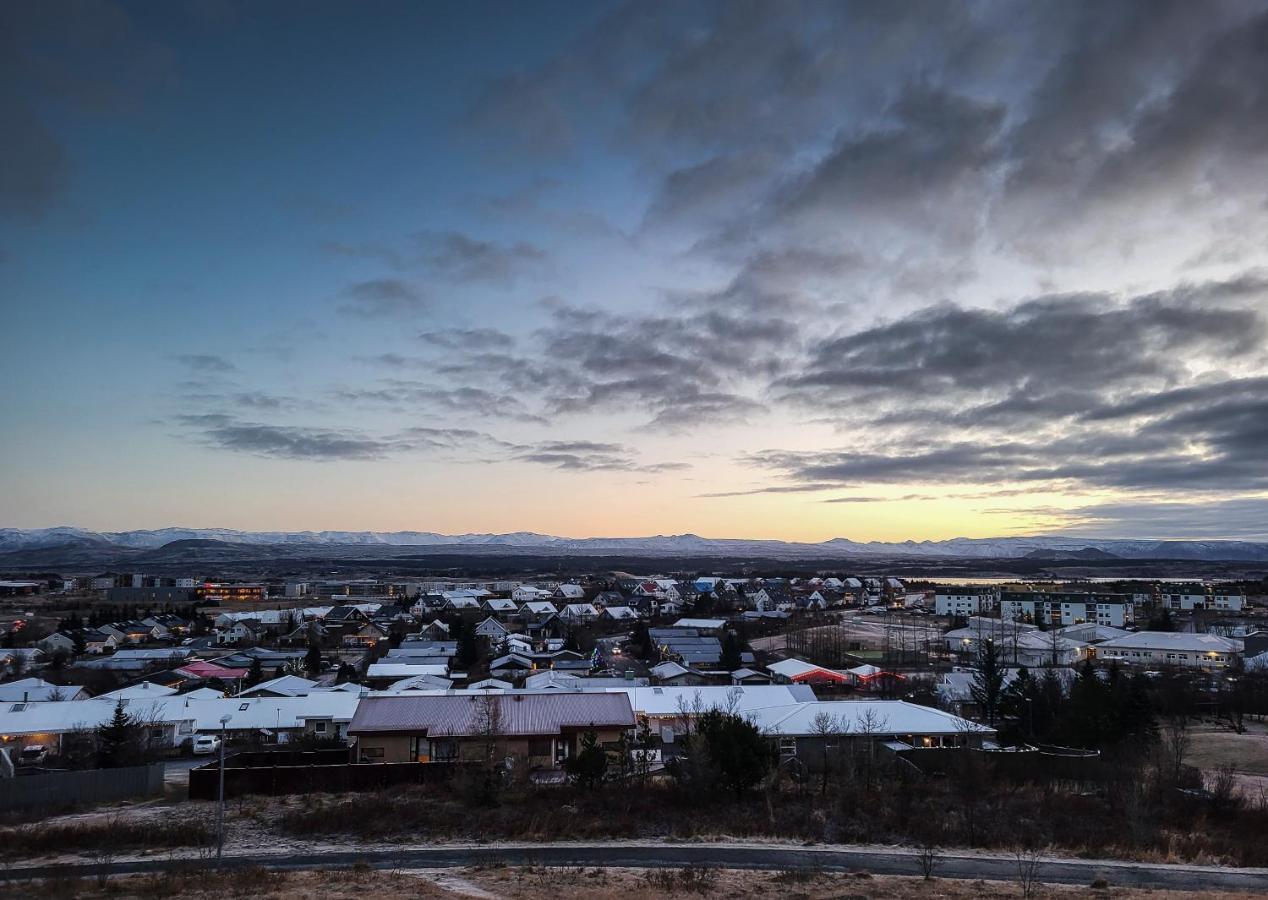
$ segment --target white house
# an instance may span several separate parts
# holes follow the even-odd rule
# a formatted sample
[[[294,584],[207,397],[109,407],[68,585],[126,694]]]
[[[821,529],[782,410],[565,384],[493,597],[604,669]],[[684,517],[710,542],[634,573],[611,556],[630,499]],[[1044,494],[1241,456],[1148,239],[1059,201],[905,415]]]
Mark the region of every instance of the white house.
[[[572,584],[559,584],[555,591],[554,596],[559,599],[572,600],[580,600],[584,598],[585,594],[584,588],[580,585]]]
[[[599,610],[591,604],[587,603],[576,603],[574,604],[567,604],[559,614],[561,619],[570,622],[580,622],[591,621],[599,617]]]

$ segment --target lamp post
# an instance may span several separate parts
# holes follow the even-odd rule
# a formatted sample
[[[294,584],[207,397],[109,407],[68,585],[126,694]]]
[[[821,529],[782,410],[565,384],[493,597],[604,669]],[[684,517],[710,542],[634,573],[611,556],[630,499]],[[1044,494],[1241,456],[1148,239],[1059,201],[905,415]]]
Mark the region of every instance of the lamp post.
[[[225,751],[226,725],[231,718],[231,714],[226,714],[220,717],[221,731],[221,737],[219,751],[219,782],[217,816],[217,866],[221,866],[223,846],[224,823]]]

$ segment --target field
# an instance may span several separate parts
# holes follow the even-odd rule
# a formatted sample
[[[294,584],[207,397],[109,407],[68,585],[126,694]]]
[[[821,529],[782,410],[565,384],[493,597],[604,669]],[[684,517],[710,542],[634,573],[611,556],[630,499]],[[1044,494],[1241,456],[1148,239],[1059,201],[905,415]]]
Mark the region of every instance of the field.
[[[1254,722],[1247,720],[1247,733],[1238,734],[1224,730],[1195,731],[1191,734],[1189,751],[1185,759],[1189,764],[1204,770],[1213,770],[1230,766],[1235,772],[1252,775],[1268,776],[1268,725],[1262,722]]]
[[[299,900],[317,896],[331,900],[397,900],[404,897],[432,900],[455,898],[505,898],[509,900],[552,900],[564,893],[572,900],[651,900],[667,896],[818,900],[912,900],[934,896],[958,900],[1007,900],[1024,896],[1020,884],[894,876],[872,876],[866,873],[828,874],[805,871],[766,872],[700,869],[642,871],[623,869],[529,867],[525,868],[496,867],[441,870],[271,872],[257,868],[218,874],[206,872],[112,878],[103,884],[95,880],[62,880],[41,884],[40,894],[48,900],[67,898],[110,898],[120,900],[178,897],[188,900],[222,900],[236,898]],[[1247,900],[1261,895],[1216,891],[1184,892],[1106,887],[1037,886],[1031,897],[1054,900],[1095,897],[1111,900],[1181,900]]]

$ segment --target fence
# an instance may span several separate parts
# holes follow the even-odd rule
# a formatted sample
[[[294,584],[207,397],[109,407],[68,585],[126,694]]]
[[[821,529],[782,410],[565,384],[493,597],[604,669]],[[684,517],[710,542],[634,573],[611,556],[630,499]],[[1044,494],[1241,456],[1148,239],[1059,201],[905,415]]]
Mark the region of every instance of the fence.
[[[442,782],[452,777],[462,764],[394,763],[348,763],[346,751],[334,751],[233,754],[225,759],[225,794],[227,798],[250,794],[282,795],[321,792],[371,791],[404,784],[429,784]],[[213,800],[217,798],[219,786],[219,764],[216,760],[189,772],[189,799]]]
[[[53,809],[83,803],[107,802],[136,797],[162,794],[164,786],[164,767],[161,762],[148,765],[119,768],[45,773],[0,779],[0,810]]]

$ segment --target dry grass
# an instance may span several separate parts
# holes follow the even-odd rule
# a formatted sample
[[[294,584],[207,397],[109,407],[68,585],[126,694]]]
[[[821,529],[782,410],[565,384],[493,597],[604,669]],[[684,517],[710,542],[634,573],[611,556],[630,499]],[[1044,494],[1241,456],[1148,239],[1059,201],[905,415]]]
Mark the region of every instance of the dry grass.
[[[269,872],[253,869],[227,873],[186,873],[176,876],[141,876],[112,879],[104,888],[93,882],[48,882],[39,893],[44,900],[71,898],[129,900],[176,897],[186,900],[310,900],[399,900],[404,897],[431,900],[496,897],[511,900],[550,900],[565,895],[571,900],[654,900],[668,896],[796,900],[923,900],[933,896],[957,900],[1013,900],[1021,897],[1020,887],[1009,883],[936,879],[931,883],[917,877],[871,876],[866,873],[840,874],[707,870],[665,870],[657,872],[623,869],[532,867],[526,868],[495,867],[479,869],[433,870],[401,872],[350,870],[310,872]],[[1139,889],[1040,885],[1034,896],[1043,900],[1071,900],[1088,896],[1118,900],[1198,900],[1252,900],[1263,895],[1226,892],[1183,892]]]
[[[1203,770],[1213,770],[1228,766],[1239,772],[1257,775],[1268,775],[1268,734],[1260,733],[1238,734],[1221,730],[1220,732],[1193,732],[1190,736],[1190,747],[1186,759],[1187,763]]]
[[[208,847],[214,842],[214,829],[200,817],[186,816],[157,820],[128,820],[116,817],[103,820],[31,825],[0,829],[0,857],[11,859],[24,859],[64,853],[70,850],[90,855],[114,854],[135,848],[164,849],[183,847]]]

